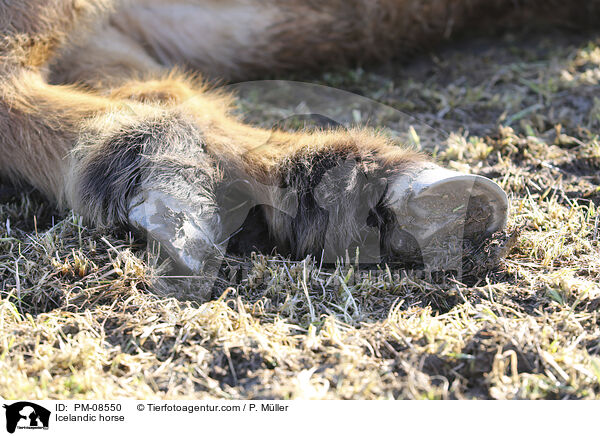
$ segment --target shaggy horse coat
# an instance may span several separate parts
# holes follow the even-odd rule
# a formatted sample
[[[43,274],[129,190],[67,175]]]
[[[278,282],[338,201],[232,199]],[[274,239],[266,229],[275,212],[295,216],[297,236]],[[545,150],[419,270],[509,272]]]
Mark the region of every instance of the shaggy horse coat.
[[[582,22],[598,17],[599,1],[557,2],[526,0],[163,0],[0,0],[0,176],[15,181],[28,182],[62,207],[70,207],[96,225],[123,226],[140,230],[165,244],[170,255],[187,271],[200,272],[210,258],[222,250],[226,237],[221,188],[239,180],[237,193],[265,206],[260,213],[275,246],[297,257],[324,251],[328,243],[336,253],[358,239],[366,225],[380,229],[385,254],[402,256],[411,251],[410,241],[402,231],[403,179],[434,168],[423,155],[400,146],[369,129],[334,129],[306,132],[269,131],[244,124],[231,115],[232,97],[207,88],[197,75],[182,74],[183,68],[201,73],[204,77],[231,80],[254,78],[266,73],[337,66],[410,54],[469,26],[484,27],[502,22],[514,25],[532,20]],[[470,231],[475,236],[501,227],[488,186],[480,182],[481,201],[473,203],[485,222]],[[330,171],[350,161],[347,171]],[[293,202],[298,213],[284,214]]]

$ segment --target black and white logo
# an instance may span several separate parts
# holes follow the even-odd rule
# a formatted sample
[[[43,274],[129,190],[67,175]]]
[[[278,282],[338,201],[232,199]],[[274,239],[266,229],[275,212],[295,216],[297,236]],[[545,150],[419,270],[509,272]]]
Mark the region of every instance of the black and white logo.
[[[32,430],[37,429],[48,429],[51,412],[43,407],[31,402],[22,401],[8,405],[4,405],[6,416],[6,429],[10,434],[14,433],[16,429]]]

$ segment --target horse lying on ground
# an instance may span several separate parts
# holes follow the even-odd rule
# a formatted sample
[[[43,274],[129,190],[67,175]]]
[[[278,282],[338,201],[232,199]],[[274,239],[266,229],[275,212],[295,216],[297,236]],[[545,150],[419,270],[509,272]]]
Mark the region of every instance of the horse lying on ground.
[[[181,66],[211,79],[240,80],[271,73],[381,60],[425,47],[468,25],[487,26],[491,21],[518,22],[559,18],[574,20],[599,16],[600,1],[562,3],[500,0],[308,0],[131,0],[5,0],[0,3],[0,176],[32,185],[62,207],[71,208],[95,225],[124,226],[161,243],[183,273],[200,274],[224,250],[232,230],[224,205],[224,187],[235,186],[236,196],[260,207],[260,219],[276,249],[297,258],[312,254],[337,256],[364,240],[364,235],[375,228],[384,258],[409,258],[420,247],[460,226],[464,238],[484,238],[505,225],[507,210],[506,194],[493,182],[481,176],[459,174],[442,169],[418,153],[369,128],[335,128],[295,132],[265,130],[239,121],[231,112],[233,97],[206,86],[197,76],[183,73]]]

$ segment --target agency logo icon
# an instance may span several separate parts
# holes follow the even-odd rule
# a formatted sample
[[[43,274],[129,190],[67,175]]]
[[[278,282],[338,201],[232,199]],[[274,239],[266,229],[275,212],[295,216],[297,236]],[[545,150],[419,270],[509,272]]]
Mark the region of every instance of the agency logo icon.
[[[14,433],[16,429],[23,429],[28,430],[41,429],[48,430],[51,412],[43,407],[31,402],[22,401],[8,405],[4,405],[6,416],[6,428],[9,433]]]

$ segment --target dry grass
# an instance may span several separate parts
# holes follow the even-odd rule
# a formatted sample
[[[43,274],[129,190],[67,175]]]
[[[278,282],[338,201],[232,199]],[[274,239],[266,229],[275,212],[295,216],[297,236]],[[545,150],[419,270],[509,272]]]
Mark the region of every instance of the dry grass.
[[[451,279],[433,280],[425,271],[365,271],[345,262],[330,270],[311,259],[296,263],[259,254],[242,261],[248,272],[229,289],[222,285],[209,303],[162,297],[151,288],[153,274],[144,247],[127,235],[103,234],[83,226],[77,217],[57,213],[35,193],[11,193],[9,187],[0,191],[0,395],[4,398],[430,398],[600,398],[600,136],[600,40],[596,35],[515,35],[457,43],[405,66],[396,65],[324,75],[317,79],[322,83],[345,88],[412,113],[434,127],[451,133],[447,141],[431,151],[449,167],[493,177],[510,193],[512,209],[508,230],[467,258],[462,283]]]

